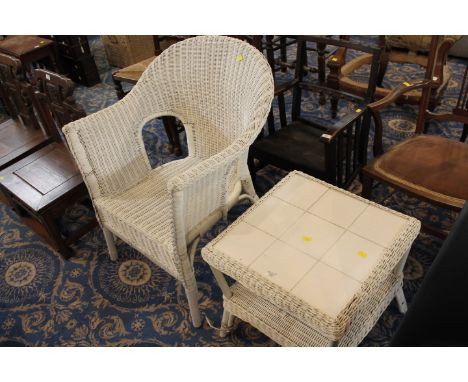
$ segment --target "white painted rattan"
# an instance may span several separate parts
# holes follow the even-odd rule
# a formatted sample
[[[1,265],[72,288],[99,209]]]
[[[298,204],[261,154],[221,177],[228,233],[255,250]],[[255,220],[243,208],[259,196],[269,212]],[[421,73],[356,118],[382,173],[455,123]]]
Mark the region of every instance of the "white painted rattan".
[[[397,297],[400,309],[405,310],[405,302],[401,292],[404,264],[410,248],[420,229],[420,221],[379,205],[305,174],[293,171],[274,187],[242,216],[202,250],[202,256],[214,270],[219,283],[220,276],[219,271],[233,278],[236,282],[228,291],[226,284],[220,283],[224,294],[225,321],[232,314],[250,323],[282,345],[289,346],[325,346],[331,344],[341,346],[356,346],[366,336],[393,298]],[[216,244],[274,193],[276,189],[291,178],[301,176],[314,181],[402,218],[406,221],[380,260],[363,283],[351,302],[335,317],[329,316],[268,279],[215,248]]]
[[[173,45],[154,60],[131,91],[124,99],[106,109],[64,126],[64,132],[71,151],[79,167],[91,196],[112,257],[116,256],[112,233],[131,245],[183,283],[189,300],[194,326],[201,324],[198,308],[196,282],[191,261],[195,248],[186,249],[193,243],[236,203],[241,193],[256,198],[247,166],[248,148],[264,125],[273,97],[273,81],[270,67],[260,52],[248,44],[233,38],[217,36],[199,36]],[[166,115],[176,116],[185,125],[189,156],[151,170],[142,139],[142,128],[147,121]]]

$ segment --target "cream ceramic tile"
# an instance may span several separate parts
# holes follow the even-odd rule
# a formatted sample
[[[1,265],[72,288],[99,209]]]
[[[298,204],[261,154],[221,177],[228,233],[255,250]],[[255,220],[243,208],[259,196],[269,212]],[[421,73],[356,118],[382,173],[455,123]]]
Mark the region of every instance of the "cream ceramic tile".
[[[254,211],[245,216],[244,221],[276,237],[278,237],[292,225],[304,212],[304,211],[285,202],[275,197],[271,196],[258,205]]]
[[[355,294],[359,291],[361,284],[355,280],[324,264],[318,262],[292,290],[291,293],[302,299],[307,303],[333,318],[336,318],[341,311],[352,301]]]
[[[303,216],[299,218],[297,222],[281,236],[281,240],[289,244],[295,248],[308,254],[317,259],[320,259],[324,254],[337,240],[344,231],[345,230],[318,217],[306,212]]]
[[[347,231],[330,250],[324,256],[321,261],[330,266],[361,282],[365,281],[383,255],[385,248],[380,246]]]
[[[226,255],[240,262],[244,265],[247,266],[253,262],[266,248],[272,244],[275,238],[244,222],[239,222],[231,231],[215,244],[214,249],[222,252]]]
[[[293,248],[287,244],[280,241],[277,241],[270,247],[251,264],[250,268],[261,274],[264,277],[270,280],[276,284],[289,291],[310,269],[316,262],[313,258]]]
[[[300,175],[293,175],[290,179],[275,190],[273,195],[287,202],[305,210],[307,209],[327,191],[328,187],[305,178]]]
[[[352,223],[366,208],[369,205],[363,201],[358,200],[343,193],[332,189],[330,189],[308,210],[312,213],[326,220],[345,228],[349,227]]]
[[[348,229],[350,231],[381,245],[387,247],[391,244],[395,237],[402,227],[406,223],[406,219],[400,217],[392,213],[373,206],[368,206],[367,208]]]

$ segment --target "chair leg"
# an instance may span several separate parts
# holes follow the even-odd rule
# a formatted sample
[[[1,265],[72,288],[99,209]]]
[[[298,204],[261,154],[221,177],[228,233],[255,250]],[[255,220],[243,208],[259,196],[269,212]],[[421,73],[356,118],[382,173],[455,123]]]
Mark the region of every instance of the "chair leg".
[[[224,310],[221,325],[221,330],[219,334],[221,338],[223,338],[227,336],[227,335],[231,330],[233,325],[234,315],[227,310],[225,308]]]
[[[253,202],[257,201],[259,199],[255,189],[254,184],[251,177],[246,178],[248,179],[243,179],[242,182],[243,189],[245,194],[249,195],[254,201]]]
[[[102,226],[102,229],[107,246],[110,258],[112,261],[116,261],[118,259],[118,255],[114,240],[114,237],[111,231],[106,228]]]
[[[464,124],[463,130],[460,140],[461,142],[465,142],[468,135],[468,124]]]
[[[187,298],[189,306],[193,326],[197,328],[200,327],[202,322],[200,310],[198,302],[198,290],[196,286],[195,288],[188,289],[190,288],[185,288]]]
[[[361,196],[369,200],[370,200],[372,191],[373,179],[363,171],[361,172],[362,176],[362,189]]]
[[[398,307],[399,312],[403,314],[407,312],[407,304],[406,300],[402,287],[400,287],[397,291],[395,296]]]

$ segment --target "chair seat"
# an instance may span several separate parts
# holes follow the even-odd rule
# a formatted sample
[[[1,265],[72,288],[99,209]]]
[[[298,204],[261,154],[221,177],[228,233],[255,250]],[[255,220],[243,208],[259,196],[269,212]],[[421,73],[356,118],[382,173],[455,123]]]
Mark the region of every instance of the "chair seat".
[[[95,202],[100,217],[104,225],[111,227],[115,234],[148,255],[148,245],[141,242],[141,236],[145,237],[154,244],[156,242],[168,248],[172,246],[174,222],[173,224],[172,199],[167,189],[167,181],[176,174],[180,174],[196,164],[201,160],[193,158],[186,158],[168,163],[152,170],[146,179],[124,192],[106,197],[98,198]]]
[[[32,128],[28,128],[22,125],[20,121],[12,119],[8,119],[8,120],[0,124],[0,169],[5,168],[20,159],[50,142],[50,138],[45,135],[41,129]]]
[[[419,135],[404,141],[394,146],[390,150],[379,157],[365,167],[364,171],[379,179],[391,184],[423,199],[457,209],[461,209],[468,198],[468,145],[437,136]]]
[[[275,132],[275,134],[267,136],[256,141],[251,148],[254,157],[262,161],[287,170],[299,170],[323,179],[326,173],[325,168],[325,144],[319,140],[323,131],[315,128],[301,121],[295,121],[285,127]]]

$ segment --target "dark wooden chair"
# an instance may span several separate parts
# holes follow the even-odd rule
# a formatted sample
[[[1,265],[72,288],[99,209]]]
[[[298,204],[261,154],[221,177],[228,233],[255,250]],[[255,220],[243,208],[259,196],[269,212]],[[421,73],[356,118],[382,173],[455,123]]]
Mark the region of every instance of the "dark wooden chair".
[[[11,118],[0,124],[0,170],[1,170],[24,157],[46,145],[51,141],[51,134],[47,126],[40,127],[33,106],[32,87],[25,79],[22,73],[22,68],[21,63],[18,59],[0,53],[0,93],[7,112],[9,113]]]
[[[287,91],[292,90],[293,94],[291,116],[291,122],[277,130],[268,127],[268,135],[261,134],[251,147],[249,155],[249,165],[253,179],[257,170],[268,164],[287,170],[297,169],[344,188],[348,187],[366,162],[366,153],[371,116],[367,106],[373,99],[378,71],[381,48],[373,44],[366,45],[340,39],[316,36],[299,36],[294,80],[276,89],[275,95],[282,95]],[[312,75],[319,73],[315,67],[310,69],[307,64],[307,41],[329,47],[345,47],[370,53],[373,57],[369,78],[368,92],[362,97],[343,92],[331,81]],[[333,118],[331,110],[325,119],[307,118],[304,110],[313,107],[318,108],[322,97],[335,101],[343,100],[349,103],[340,109],[339,117]],[[316,94],[317,98],[309,97],[306,93]],[[336,59],[333,55],[328,60]]]
[[[32,74],[34,93],[34,104],[41,121],[53,131],[53,142],[21,160],[11,165],[0,172],[0,186],[3,193],[15,209],[22,215],[27,215],[31,216],[41,223],[52,245],[66,258],[72,255],[69,245],[96,225],[96,220],[92,219],[77,230],[65,237],[60,228],[59,219],[64,215],[65,209],[71,205],[88,199],[87,190],[79,171],[66,145],[62,139],[61,127],[72,121],[85,116],[84,110],[76,104],[72,96],[74,85],[71,80],[58,74],[41,69],[35,69]]]
[[[468,114],[466,110],[466,70],[465,79],[460,94],[458,104],[453,113],[435,113],[428,110],[431,94],[440,85],[432,74],[439,54],[445,54],[444,50],[436,49],[441,47],[440,36],[435,36],[432,41],[431,53],[425,80],[412,83],[406,83],[395,89],[388,96],[368,106],[374,115],[376,128],[374,152],[377,157],[363,168],[362,172],[363,188],[362,195],[367,198],[371,197],[372,185],[374,180],[388,184],[393,188],[404,192],[426,202],[456,211],[460,211],[468,197],[468,146],[464,143],[451,140],[447,138],[425,134],[429,120],[443,120],[460,122],[465,124],[464,134],[466,139],[466,124],[468,124]],[[415,136],[405,140],[390,148],[387,152],[383,152],[382,141],[382,133],[383,127],[380,110],[396,101],[407,93],[418,89],[422,90]],[[423,229],[438,236],[443,237],[447,234],[431,226],[423,225]]]
[[[386,47],[382,57],[375,95],[377,99],[384,97],[392,91],[392,88],[383,86],[383,81],[389,63],[402,64],[414,64],[426,69],[428,64],[428,60],[431,36],[380,36],[380,43]],[[439,54],[434,69],[433,75],[439,79],[437,88],[432,91],[430,101],[428,106],[429,110],[433,110],[437,105],[442,97],[451,77],[450,69],[447,63],[447,54],[449,50],[453,45],[461,36],[442,36],[441,45],[441,50],[446,54]],[[353,78],[353,74],[358,71],[364,66],[370,63],[370,59],[369,55],[363,54],[346,63],[344,59],[339,61],[339,76],[340,86],[350,92],[361,94],[366,93],[366,84],[357,79]],[[401,103],[418,104],[422,93],[417,89],[406,93],[404,98],[397,100]]]

